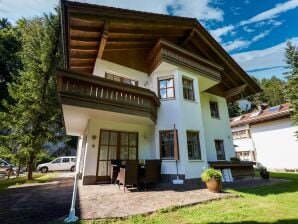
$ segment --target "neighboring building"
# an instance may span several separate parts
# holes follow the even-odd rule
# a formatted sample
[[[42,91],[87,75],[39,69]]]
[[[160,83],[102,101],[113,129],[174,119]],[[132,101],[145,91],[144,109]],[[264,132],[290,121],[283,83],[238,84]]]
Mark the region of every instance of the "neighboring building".
[[[238,100],[242,94],[247,96],[260,91],[259,87],[239,66],[195,19],[162,15],[80,3],[63,1],[62,6],[63,42],[66,69],[58,71],[58,87],[67,134],[80,136],[78,147],[78,167],[83,179],[83,184],[94,184],[99,181],[110,181],[110,159],[126,159],[162,159],[162,170],[163,178],[173,178],[176,174],[173,128],[175,124],[178,131],[179,155],[178,167],[181,178],[186,179],[199,178],[203,170],[208,167],[208,161],[225,161],[235,156],[227,108],[227,100]]]
[[[260,108],[258,111],[250,113],[237,117],[231,119],[231,124],[233,139],[237,155],[241,160],[256,161],[259,166],[264,166],[271,170],[298,171],[298,140],[294,133],[298,130],[296,125],[294,126],[290,118],[291,109],[289,107],[289,103],[284,104],[264,109]]]

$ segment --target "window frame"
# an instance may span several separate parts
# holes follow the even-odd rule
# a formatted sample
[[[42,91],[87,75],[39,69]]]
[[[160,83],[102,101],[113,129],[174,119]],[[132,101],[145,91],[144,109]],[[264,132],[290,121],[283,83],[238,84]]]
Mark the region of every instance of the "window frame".
[[[113,73],[114,72],[105,71],[105,77],[106,79],[118,82],[129,85],[138,87],[139,85],[139,84],[138,80],[130,78],[130,77],[121,76],[121,75]],[[124,82],[125,79],[130,81],[130,84]],[[113,79],[111,79],[106,76],[111,75],[113,76],[113,78]],[[121,80],[119,81],[118,81],[114,79],[115,77],[117,77]],[[135,85],[131,84],[132,81],[136,82],[135,83]]]
[[[158,89],[158,95],[160,100],[174,100],[175,98],[175,80],[174,76],[170,76],[172,77],[159,77],[157,81]],[[166,95],[167,97],[165,98],[161,98],[161,96],[160,91],[162,90],[165,89],[166,91]],[[173,97],[169,97],[168,98],[167,89],[173,89]],[[167,87],[167,80],[169,80],[172,79],[173,81],[173,87]],[[166,88],[162,88],[161,90],[160,86],[160,82],[163,81],[166,80]]]
[[[186,77],[183,76],[182,79],[182,85],[183,97],[184,99],[190,101],[194,101],[192,102],[196,101],[195,96],[194,84],[194,80],[190,78]],[[184,86],[184,81],[189,82],[191,82],[191,89],[188,87],[190,86],[188,82],[188,84],[186,90]],[[184,93],[185,89],[187,92],[187,98]],[[190,94],[192,97],[192,99],[190,98]],[[191,90],[191,94],[190,93]]]
[[[220,116],[218,103],[219,102],[210,100],[209,103],[210,113],[211,117],[216,119],[220,119]],[[214,116],[212,112],[211,104],[217,105],[216,106],[217,114]]]
[[[197,131],[187,130],[186,133],[187,146],[188,160],[202,160],[202,154],[200,140],[200,131]],[[193,134],[193,133],[197,134],[197,142],[199,154],[199,158],[191,157],[189,156],[189,152],[190,148],[188,147],[190,146],[188,138],[189,135],[187,134]],[[191,146],[194,146],[194,144],[192,141]]]
[[[214,141],[215,145],[216,157],[218,161],[226,161],[226,157],[224,145],[224,140],[220,139],[215,139]],[[222,155],[223,153],[223,158],[219,158],[218,156],[217,143],[218,142],[220,142],[222,146],[222,149],[221,150],[223,151]]]
[[[174,130],[172,129],[168,130],[160,130],[159,132],[159,136],[160,152],[160,159],[163,160],[174,160],[175,156],[174,153],[175,155],[174,148]],[[167,132],[172,132],[173,136],[173,141],[172,143],[173,147],[172,146],[173,153],[172,151],[173,156],[171,157],[163,157],[162,148],[162,134]],[[178,134],[178,129],[177,131],[177,136]],[[179,154],[178,157],[179,159]],[[179,143],[178,144],[179,146]]]

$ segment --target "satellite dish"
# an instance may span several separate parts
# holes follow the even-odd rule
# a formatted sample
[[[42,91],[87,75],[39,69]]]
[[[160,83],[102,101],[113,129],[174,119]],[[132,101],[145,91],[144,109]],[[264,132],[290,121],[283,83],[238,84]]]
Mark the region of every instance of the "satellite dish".
[[[238,105],[241,110],[245,112],[249,111],[251,108],[251,103],[247,100],[241,99],[243,100],[238,101]]]

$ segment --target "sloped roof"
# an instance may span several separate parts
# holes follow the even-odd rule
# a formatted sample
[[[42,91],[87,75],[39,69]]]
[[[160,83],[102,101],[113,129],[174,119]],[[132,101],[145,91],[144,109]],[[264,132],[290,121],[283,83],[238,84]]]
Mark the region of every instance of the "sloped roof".
[[[230,123],[231,127],[234,127],[249,124],[254,124],[267,122],[288,117],[290,116],[291,110],[289,106],[289,103],[285,103],[274,107],[270,107],[260,111],[256,111],[249,113],[236,117],[230,119]]]
[[[225,92],[230,91],[239,91],[237,87],[246,85],[242,93],[244,97],[262,91],[259,87],[233,59],[214,39],[195,18],[190,18],[158,14],[117,8],[62,0],[61,3],[62,14],[63,42],[66,68],[87,74],[92,74],[96,59],[99,58],[150,74],[147,58],[150,53],[156,44],[161,38],[169,42],[178,49],[180,47],[214,64],[221,65],[223,69],[220,74],[220,83],[213,88],[207,91],[214,94],[225,96]]]

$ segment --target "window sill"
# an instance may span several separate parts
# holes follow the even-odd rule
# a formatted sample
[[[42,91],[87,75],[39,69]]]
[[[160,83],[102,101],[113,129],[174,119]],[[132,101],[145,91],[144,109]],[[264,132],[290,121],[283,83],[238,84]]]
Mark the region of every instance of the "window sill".
[[[219,117],[212,117],[211,115],[211,118],[217,120],[221,120],[221,118]]]
[[[166,98],[164,99],[160,98],[160,101],[167,101],[176,100],[176,98]]]
[[[198,102],[196,100],[192,100],[186,99],[184,98],[185,103],[186,102],[195,103],[197,104]]]
[[[169,162],[175,162],[176,160],[172,159],[161,159],[162,161]],[[177,161],[181,161],[179,160],[177,160]]]
[[[196,159],[190,159],[187,161],[192,162],[204,162],[204,160]]]

